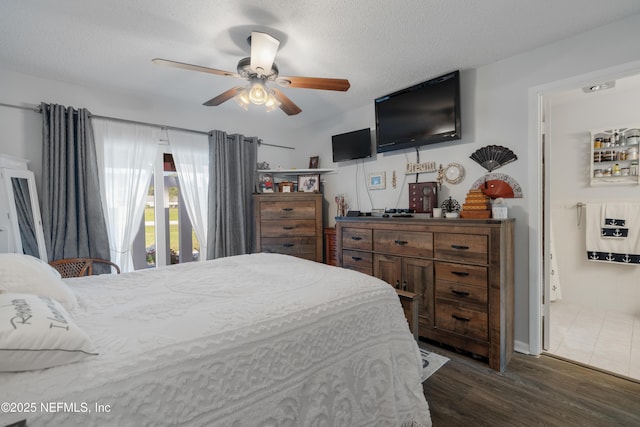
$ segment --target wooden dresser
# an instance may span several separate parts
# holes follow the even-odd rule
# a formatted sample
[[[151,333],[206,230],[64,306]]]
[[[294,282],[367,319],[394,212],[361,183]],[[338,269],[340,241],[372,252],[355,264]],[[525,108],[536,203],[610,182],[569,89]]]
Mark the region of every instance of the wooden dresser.
[[[295,193],[270,193],[254,195],[254,209],[256,233],[256,252],[273,252],[291,255],[319,262],[323,262],[323,220],[322,205],[323,195],[318,193],[293,192]]]
[[[337,225],[338,265],[381,278],[397,288],[417,295],[419,335],[487,358],[491,369],[503,371],[513,352],[514,271],[513,262],[513,240],[514,220],[465,219],[368,218],[338,218]]]

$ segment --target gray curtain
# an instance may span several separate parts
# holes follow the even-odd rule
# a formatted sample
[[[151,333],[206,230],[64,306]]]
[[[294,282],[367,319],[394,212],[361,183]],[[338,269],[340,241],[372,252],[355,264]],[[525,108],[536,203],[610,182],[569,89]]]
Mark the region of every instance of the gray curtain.
[[[209,225],[207,259],[250,253],[253,247],[254,237],[254,221],[252,205],[252,196],[254,188],[257,159],[257,150],[259,139],[254,137],[248,138],[238,134],[228,135],[222,131],[213,131],[209,133],[210,180],[208,202],[208,221]]]
[[[110,251],[107,230],[101,202],[95,147],[89,112],[85,109],[76,110],[59,105],[41,103],[43,122],[42,218],[46,247],[50,261],[65,258],[87,257],[110,259]]]

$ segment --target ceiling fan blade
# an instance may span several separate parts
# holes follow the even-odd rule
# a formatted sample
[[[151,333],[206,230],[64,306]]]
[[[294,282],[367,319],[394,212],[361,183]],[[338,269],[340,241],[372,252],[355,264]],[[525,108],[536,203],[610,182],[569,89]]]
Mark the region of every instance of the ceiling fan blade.
[[[347,91],[350,87],[349,81],[345,79],[322,78],[306,77],[296,77],[289,76],[285,77],[277,77],[276,82],[280,85],[286,87],[327,90],[342,91]]]
[[[202,104],[208,106],[217,106],[236,96],[238,93],[244,89],[242,86],[238,86],[226,91]]]
[[[251,69],[259,75],[270,75],[272,67],[280,42],[269,34],[255,31],[251,33],[251,56],[250,65]]]
[[[271,89],[276,99],[281,103],[279,108],[288,115],[295,115],[301,112],[302,110],[282,92],[278,89],[272,87]]]
[[[177,68],[208,73],[218,75],[234,77],[238,78],[242,78],[239,74],[227,71],[201,66],[184,63],[175,61],[158,58],[155,58],[151,61],[155,64],[168,66]]]

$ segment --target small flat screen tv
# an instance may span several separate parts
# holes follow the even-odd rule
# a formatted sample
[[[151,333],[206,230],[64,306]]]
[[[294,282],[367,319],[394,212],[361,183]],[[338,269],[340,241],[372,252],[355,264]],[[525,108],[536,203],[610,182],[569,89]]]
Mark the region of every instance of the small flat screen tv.
[[[369,157],[372,155],[372,151],[371,132],[370,128],[366,128],[332,136],[332,140],[333,162],[337,162],[357,159]]]
[[[444,75],[387,95],[375,99],[376,131],[377,135],[377,152],[379,153],[460,139],[461,135],[460,104],[460,93],[459,70]]]

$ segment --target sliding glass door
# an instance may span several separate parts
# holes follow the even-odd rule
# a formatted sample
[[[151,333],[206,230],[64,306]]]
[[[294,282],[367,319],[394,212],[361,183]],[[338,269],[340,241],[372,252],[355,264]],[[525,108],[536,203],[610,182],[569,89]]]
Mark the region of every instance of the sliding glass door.
[[[193,261],[197,261],[200,255],[200,247],[187,213],[184,202],[181,196],[180,185],[172,155],[165,151],[159,155],[148,191],[143,216],[138,234],[134,243],[134,265],[136,270]]]

